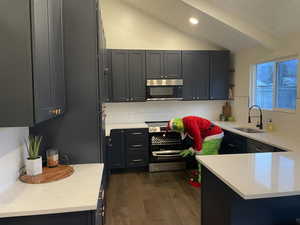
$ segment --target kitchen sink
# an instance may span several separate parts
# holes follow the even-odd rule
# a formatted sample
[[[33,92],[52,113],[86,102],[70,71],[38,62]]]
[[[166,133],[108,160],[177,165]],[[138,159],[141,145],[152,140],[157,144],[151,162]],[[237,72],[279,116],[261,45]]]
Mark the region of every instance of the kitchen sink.
[[[235,129],[243,132],[250,133],[264,133],[264,131],[251,128],[245,127],[240,127],[238,128],[233,128]]]

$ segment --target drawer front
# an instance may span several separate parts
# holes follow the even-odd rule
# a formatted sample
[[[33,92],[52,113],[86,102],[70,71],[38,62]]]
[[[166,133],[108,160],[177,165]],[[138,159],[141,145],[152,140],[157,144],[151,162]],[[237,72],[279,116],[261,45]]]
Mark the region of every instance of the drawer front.
[[[148,134],[145,129],[139,129],[135,130],[127,130],[126,133],[126,141],[127,147],[134,148],[140,148],[145,147],[145,146],[148,141]]]
[[[127,130],[126,133],[126,144],[128,148],[145,148],[148,142],[148,134],[146,130],[147,129],[135,129],[131,130]]]
[[[132,146],[127,147],[127,150],[128,154],[133,153],[133,154],[138,153],[145,153],[145,155],[148,151],[148,148],[146,146],[142,145],[132,145]],[[137,148],[136,146],[137,146],[138,146]],[[141,146],[140,148],[139,146]]]
[[[148,153],[146,152],[143,152],[139,153],[128,153],[127,158],[127,167],[129,168],[138,167],[147,166],[148,164]]]

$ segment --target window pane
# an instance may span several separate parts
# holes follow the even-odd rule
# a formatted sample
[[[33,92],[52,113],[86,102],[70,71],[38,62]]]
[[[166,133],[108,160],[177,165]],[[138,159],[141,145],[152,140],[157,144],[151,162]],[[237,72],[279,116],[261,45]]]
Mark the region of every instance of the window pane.
[[[277,83],[276,87],[277,91],[276,100],[276,108],[290,109],[292,110],[296,109],[297,86],[297,78],[298,62],[297,58],[292,60],[284,61],[283,62],[279,62],[277,66],[278,67],[277,78]]]
[[[257,64],[256,67],[256,71],[255,92],[255,104],[259,105],[261,108],[266,109],[272,109],[273,107],[273,76],[274,72],[275,64],[274,62],[267,62],[269,63]]]

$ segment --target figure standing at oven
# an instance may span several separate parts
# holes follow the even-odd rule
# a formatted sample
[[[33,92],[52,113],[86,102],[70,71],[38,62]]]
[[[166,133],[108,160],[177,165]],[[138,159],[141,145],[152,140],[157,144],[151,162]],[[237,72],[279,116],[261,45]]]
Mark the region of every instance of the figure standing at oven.
[[[194,116],[188,116],[183,118],[175,118],[169,121],[168,125],[167,130],[171,130],[173,131],[180,132],[183,140],[191,142],[191,146],[189,149],[185,150],[180,154],[184,157],[191,155],[214,155],[218,154],[224,134],[221,128],[215,125],[210,121],[206,119],[200,117]],[[199,172],[198,179],[198,184],[192,183],[195,186],[200,186],[201,180],[201,165],[199,162],[198,165]]]

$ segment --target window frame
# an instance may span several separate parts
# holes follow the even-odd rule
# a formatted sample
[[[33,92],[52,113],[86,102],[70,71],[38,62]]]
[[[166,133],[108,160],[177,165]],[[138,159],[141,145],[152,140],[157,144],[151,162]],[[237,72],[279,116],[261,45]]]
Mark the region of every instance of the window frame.
[[[249,107],[257,103],[255,102],[256,96],[256,65],[270,62],[274,62],[274,68],[275,74],[274,72],[272,79],[273,77],[272,83],[273,81],[272,94],[273,92],[272,99],[272,109],[268,109],[262,108],[262,110],[267,111],[279,112],[292,113],[296,113],[297,109],[297,103],[299,91],[299,83],[300,61],[298,57],[296,56],[293,56],[289,57],[277,59],[262,61],[259,62],[251,65],[250,70],[250,96]],[[290,60],[298,60],[297,76],[296,85],[296,92],[297,90],[295,102],[296,100],[296,108],[294,109],[278,108],[277,105],[277,95],[278,95],[277,91],[277,87],[278,81],[277,83],[278,69],[278,64],[281,62],[288,61]]]

